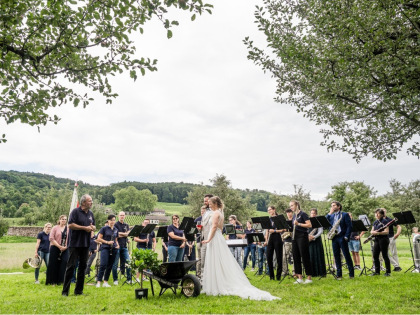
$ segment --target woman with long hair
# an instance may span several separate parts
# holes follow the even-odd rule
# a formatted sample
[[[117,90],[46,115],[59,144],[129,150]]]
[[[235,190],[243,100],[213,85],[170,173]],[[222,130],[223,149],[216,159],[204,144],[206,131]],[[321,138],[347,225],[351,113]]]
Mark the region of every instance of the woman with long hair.
[[[50,252],[49,261],[47,269],[46,285],[47,284],[55,285],[64,283],[64,276],[67,262],[68,258],[68,232],[66,223],[67,223],[67,215],[61,215],[56,225],[52,229],[49,237],[50,243]]]
[[[35,251],[35,257],[39,257],[41,260],[41,264],[37,267],[39,268],[35,268],[35,284],[39,284],[39,271],[42,264],[42,260],[44,260],[46,266],[48,267],[49,259],[50,248],[50,244],[49,235],[52,228],[52,224],[50,223],[46,223],[42,232],[38,233],[37,237],[37,241]]]
[[[234,295],[245,299],[260,300],[273,300],[278,298],[265,291],[259,290],[250,284],[242,269],[231,254],[222,233],[224,218],[223,207],[223,203],[219,197],[215,196],[209,199],[209,205],[212,212],[212,225],[208,237],[201,242],[207,246],[203,279],[203,292],[209,295]]]
[[[301,210],[299,202],[295,200],[289,202],[289,206],[294,213],[292,220],[293,228],[294,229],[293,233],[294,237],[292,241],[292,249],[295,273],[297,277],[295,284],[307,284],[312,283],[312,270],[310,260],[309,249],[308,228],[312,228],[312,225],[307,214]],[[302,273],[302,261],[306,273],[307,279],[303,282]]]
[[[312,271],[312,276],[317,277],[319,276],[324,277],[326,276],[326,267],[324,251],[321,236],[323,232],[323,227],[313,229],[312,227],[308,231],[309,249],[310,259]],[[318,211],[316,208],[312,208],[310,214],[311,217],[315,217],[318,215]]]

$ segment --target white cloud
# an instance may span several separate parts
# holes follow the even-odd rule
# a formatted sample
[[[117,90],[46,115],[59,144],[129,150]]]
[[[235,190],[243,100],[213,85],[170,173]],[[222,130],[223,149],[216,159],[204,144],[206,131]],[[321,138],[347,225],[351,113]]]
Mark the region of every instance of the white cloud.
[[[383,193],[387,190],[389,179],[396,178],[404,183],[419,178],[418,160],[401,154],[398,160],[385,163],[365,158],[359,165],[349,156],[339,152],[329,153],[318,144],[323,140],[316,127],[288,106],[274,103],[276,82],[247,59],[246,47],[242,42],[246,35],[262,43],[263,38],[253,22],[254,6],[260,1],[218,0],[215,4],[214,14],[202,16],[192,23],[185,12],[175,13],[182,24],[174,30],[174,37],[167,41],[165,31],[157,21],[149,24],[144,35],[137,42],[138,55],[159,60],[157,73],[150,73],[134,82],[125,74],[112,78],[113,88],[120,96],[110,105],[106,105],[104,99],[99,97],[85,109],[69,106],[53,110],[63,119],[59,124],[42,127],[39,134],[35,128],[17,124],[1,127],[8,135],[8,143],[0,145],[0,168],[47,173],[101,185],[126,180],[154,182],[168,181],[201,182],[207,183],[217,173],[227,175],[235,188],[255,188],[286,193],[292,192],[294,184],[302,184],[316,198],[323,198],[333,185],[341,181],[362,180]]]

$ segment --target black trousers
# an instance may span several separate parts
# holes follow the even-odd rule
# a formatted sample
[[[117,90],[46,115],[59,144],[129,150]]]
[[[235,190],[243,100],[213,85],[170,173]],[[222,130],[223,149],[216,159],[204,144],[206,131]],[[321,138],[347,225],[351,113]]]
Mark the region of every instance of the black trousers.
[[[282,266],[283,248],[283,244],[280,233],[274,233],[270,235],[269,241],[267,245],[267,249],[266,253],[268,266],[269,270],[270,279],[274,279],[274,273],[273,262],[274,252],[276,253],[277,267],[277,271],[276,275],[277,279],[280,279],[282,271]]]
[[[87,264],[89,249],[89,247],[74,247],[76,248],[71,247],[69,250],[69,258],[67,263],[66,268],[62,293],[68,295],[70,288],[71,281],[77,261],[79,261],[78,269],[77,274],[76,286],[74,292],[75,295],[82,294],[84,286],[85,272]]]
[[[386,237],[376,237],[374,243],[373,252],[373,256],[375,268],[375,273],[380,273],[380,262],[379,258],[381,252],[382,256],[385,263],[387,273],[391,273],[390,261],[389,258],[388,254],[389,240],[388,236],[384,236]]]
[[[292,242],[292,250],[295,274],[299,274],[302,275],[302,262],[307,276],[312,276],[312,270],[310,261],[309,246],[308,233],[303,233],[296,231],[295,234],[295,238]]]

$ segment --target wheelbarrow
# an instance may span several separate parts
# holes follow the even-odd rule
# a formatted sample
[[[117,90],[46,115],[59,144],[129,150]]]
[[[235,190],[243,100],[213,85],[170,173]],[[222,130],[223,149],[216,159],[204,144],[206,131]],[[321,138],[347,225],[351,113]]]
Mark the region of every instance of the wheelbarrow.
[[[148,277],[150,281],[152,293],[154,296],[153,280],[156,280],[159,284],[161,288],[159,295],[160,296],[168,289],[172,290],[175,295],[178,288],[179,288],[184,296],[188,297],[196,297],[200,294],[201,286],[199,278],[194,275],[188,273],[192,266],[196,264],[200,260],[195,260],[193,261],[169,262],[163,263],[159,266],[159,270],[154,272],[148,271],[144,271],[144,275]]]

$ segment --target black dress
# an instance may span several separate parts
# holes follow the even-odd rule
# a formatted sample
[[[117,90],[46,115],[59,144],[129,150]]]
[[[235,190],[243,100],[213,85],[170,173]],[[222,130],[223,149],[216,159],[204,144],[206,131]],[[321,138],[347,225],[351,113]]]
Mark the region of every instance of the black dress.
[[[64,281],[64,276],[67,262],[68,258],[68,248],[60,255],[60,251],[58,247],[51,245],[50,249],[50,253],[49,262],[47,269],[46,285],[62,284]],[[67,236],[67,226],[62,233],[62,240],[64,240],[64,244]]]
[[[309,243],[309,249],[310,259],[312,270],[312,276],[317,277],[326,276],[326,266],[323,246],[321,237],[319,237],[314,240],[310,242]],[[313,229],[309,229],[309,234],[312,230]]]

